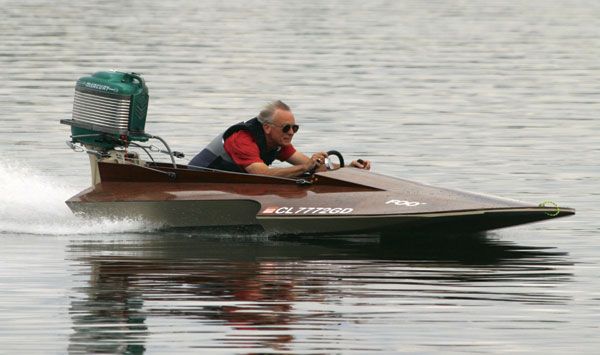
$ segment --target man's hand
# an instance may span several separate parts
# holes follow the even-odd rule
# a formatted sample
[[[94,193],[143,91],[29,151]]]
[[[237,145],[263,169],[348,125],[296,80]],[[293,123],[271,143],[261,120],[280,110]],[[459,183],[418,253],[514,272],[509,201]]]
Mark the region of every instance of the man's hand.
[[[325,166],[324,165],[326,157],[327,159],[327,154],[324,152],[317,152],[312,155],[308,160],[304,162],[304,166],[307,172],[308,171],[320,171],[325,170]]]
[[[367,160],[359,159],[351,162],[350,166],[361,169],[370,170],[371,164],[371,162]]]

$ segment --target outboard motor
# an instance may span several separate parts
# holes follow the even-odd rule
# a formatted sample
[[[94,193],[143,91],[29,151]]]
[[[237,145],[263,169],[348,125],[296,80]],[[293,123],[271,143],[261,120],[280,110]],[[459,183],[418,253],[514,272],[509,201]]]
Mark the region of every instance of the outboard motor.
[[[92,184],[100,183],[100,175],[98,169],[98,162],[145,164],[135,153],[126,151],[128,147],[133,146],[143,149],[154,161],[149,151],[165,153],[170,156],[173,168],[178,168],[173,157],[184,158],[183,153],[171,151],[167,143],[161,137],[148,134],[144,132],[149,99],[148,89],[143,79],[139,74],[114,71],[109,72],[101,71],[89,76],[80,78],[76,84],[72,115],[72,119],[63,119],[61,123],[71,126],[71,140],[66,142],[74,151],[84,151],[89,154],[92,172]],[[136,142],[146,142],[151,138],[160,140],[166,148],[166,151],[154,146],[143,146]]]
[[[149,99],[147,86],[141,76],[135,73],[115,72],[98,72],[90,76],[81,78],[76,82],[72,118],[68,120],[61,120],[60,122],[71,126],[72,143],[79,143],[105,151],[118,146],[126,146],[131,141],[147,141],[149,137],[144,132]]]

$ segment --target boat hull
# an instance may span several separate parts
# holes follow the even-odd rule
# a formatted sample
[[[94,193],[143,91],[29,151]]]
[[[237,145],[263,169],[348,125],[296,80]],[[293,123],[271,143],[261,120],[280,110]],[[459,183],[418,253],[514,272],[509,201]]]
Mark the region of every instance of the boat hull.
[[[573,215],[575,211],[569,208],[543,207],[525,202],[456,190],[452,190],[389,177],[351,168],[317,174],[311,184],[301,184],[293,180],[223,172],[197,171],[185,166],[175,168],[157,164],[151,167],[123,164],[99,163],[101,182],[68,200],[67,204],[75,213],[95,217],[142,219],[167,228],[224,227],[253,227],[269,234],[302,235],[372,233],[391,235],[431,230],[477,232]]]

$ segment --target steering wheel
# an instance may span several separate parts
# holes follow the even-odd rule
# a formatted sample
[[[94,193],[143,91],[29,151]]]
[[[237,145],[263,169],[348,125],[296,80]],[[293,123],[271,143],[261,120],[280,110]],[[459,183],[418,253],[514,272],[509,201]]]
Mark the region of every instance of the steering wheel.
[[[329,157],[330,156],[334,155],[338,157],[340,165],[340,169],[341,168],[345,166],[344,159],[341,153],[336,150],[331,150],[327,151],[327,157],[325,161],[325,164],[328,170],[333,170],[335,167],[333,163]]]
[[[327,152],[327,157],[324,162],[327,169],[327,170],[331,170],[335,169],[335,167],[329,156],[334,155],[338,157],[340,165],[340,167],[344,167],[345,166],[344,159],[342,155],[342,154],[335,150],[331,150]],[[316,166],[312,169],[301,175],[304,177],[308,177],[312,176],[315,172],[316,170]]]

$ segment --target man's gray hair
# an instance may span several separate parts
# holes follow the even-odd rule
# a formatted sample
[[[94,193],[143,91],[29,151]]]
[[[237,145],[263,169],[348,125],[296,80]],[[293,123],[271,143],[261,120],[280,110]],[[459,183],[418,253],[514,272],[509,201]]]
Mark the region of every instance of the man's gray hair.
[[[267,123],[273,123],[273,116],[276,110],[279,109],[287,111],[291,111],[290,107],[286,104],[280,100],[276,100],[264,106],[260,112],[258,116],[258,121],[264,124]]]

